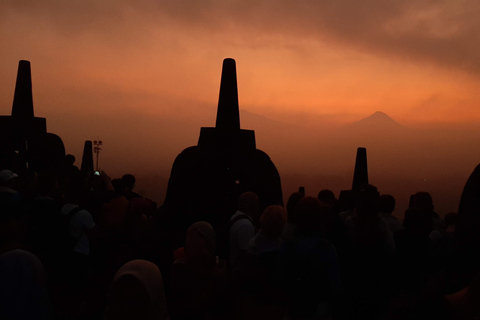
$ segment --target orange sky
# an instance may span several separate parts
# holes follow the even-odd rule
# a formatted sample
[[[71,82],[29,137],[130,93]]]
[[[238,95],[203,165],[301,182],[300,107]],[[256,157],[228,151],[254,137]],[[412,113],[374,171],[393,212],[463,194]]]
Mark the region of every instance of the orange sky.
[[[31,60],[32,67],[34,103],[36,115],[46,117],[48,130],[63,137],[68,152],[79,154],[84,140],[102,138],[112,151],[129,144],[130,158],[123,164],[132,165],[145,155],[145,142],[162,146],[164,152],[153,157],[160,166],[169,167],[182,148],[196,144],[200,125],[214,126],[222,61],[226,56],[237,60],[240,109],[289,125],[297,126],[307,119],[312,126],[334,123],[350,123],[381,110],[402,124],[415,127],[451,127],[466,126],[477,131],[480,126],[480,3],[465,0],[450,1],[407,0],[399,2],[379,0],[293,1],[202,1],[190,0],[172,1],[134,0],[38,1],[7,0],[0,3],[0,113],[9,114],[11,110],[18,60]],[[168,136],[172,127],[177,128],[175,144],[161,139]],[[105,161],[113,166],[114,159],[105,154]]]
[[[55,116],[56,103],[77,112],[93,114],[124,108],[155,116],[173,113],[171,105],[189,112],[202,111],[196,105],[216,105],[221,62],[226,56],[237,59],[241,108],[260,114],[300,112],[345,116],[344,120],[359,119],[379,109],[402,122],[480,122],[479,87],[480,28],[477,16],[480,6],[469,1],[405,1],[400,4],[386,4],[382,1],[365,1],[360,5],[353,1],[336,1],[325,6],[309,0],[296,5],[286,1],[266,1],[259,4],[240,1],[212,1],[204,4],[193,1],[166,2],[125,1],[73,1],[63,4],[52,1],[3,1],[0,8],[2,50],[0,54],[1,88],[0,102],[5,113],[10,108],[17,62],[26,59],[32,61],[37,114]]]

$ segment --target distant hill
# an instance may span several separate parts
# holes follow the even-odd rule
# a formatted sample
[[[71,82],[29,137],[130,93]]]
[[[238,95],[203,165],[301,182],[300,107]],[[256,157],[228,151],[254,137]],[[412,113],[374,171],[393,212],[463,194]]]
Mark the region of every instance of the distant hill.
[[[240,110],[240,127],[243,129],[257,130],[268,129],[276,129],[288,126],[287,124],[277,120],[274,120],[265,116],[259,114],[244,110]]]
[[[353,123],[348,127],[358,129],[374,130],[376,131],[380,129],[383,130],[390,130],[406,128],[394,120],[389,116],[383,112],[378,111],[373,114],[365,118]]]

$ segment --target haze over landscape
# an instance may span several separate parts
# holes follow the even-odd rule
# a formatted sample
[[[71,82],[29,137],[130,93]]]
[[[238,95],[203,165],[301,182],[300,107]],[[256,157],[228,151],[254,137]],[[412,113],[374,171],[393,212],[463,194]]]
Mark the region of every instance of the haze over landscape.
[[[404,1],[397,3],[378,1],[336,1],[328,4],[315,1],[264,1],[260,3],[237,1],[163,1],[72,1],[60,4],[54,1],[3,1],[0,5],[0,114],[9,114],[11,110],[18,60],[31,60],[35,115],[47,118],[47,130],[62,136],[67,152],[75,155],[79,166],[84,140],[102,139],[104,143],[99,166],[114,178],[130,171],[138,177],[137,190],[162,203],[173,159],[186,147],[196,145],[201,127],[214,126],[222,60],[230,56],[237,61],[241,127],[255,130],[258,148],[268,153],[280,173],[285,198],[302,184],[312,196],[325,187],[337,192],[351,187],[356,147],[367,147],[370,181],[383,193],[392,193],[398,200],[396,216],[402,216],[410,194],[420,191],[430,191],[439,214],[456,211],[464,183],[480,160],[479,60],[480,52],[480,3],[465,1]]]

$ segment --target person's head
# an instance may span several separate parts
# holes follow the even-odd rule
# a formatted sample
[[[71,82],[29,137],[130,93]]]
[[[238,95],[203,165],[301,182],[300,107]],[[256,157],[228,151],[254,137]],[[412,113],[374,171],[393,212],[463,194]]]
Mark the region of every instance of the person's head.
[[[65,155],[64,161],[65,165],[69,166],[73,166],[76,160],[75,156],[71,154],[66,154],[68,155]]]
[[[10,170],[7,169],[5,170],[0,171],[0,186],[8,187],[12,187],[14,184],[15,179],[19,176],[18,175]]]
[[[205,267],[211,266],[215,263],[216,251],[216,234],[212,226],[208,223],[204,221],[200,221],[191,225],[187,230],[185,246],[185,259],[187,263]]]
[[[417,193],[413,195],[412,202],[412,206],[426,212],[430,212],[433,211],[434,206],[433,205],[433,201],[431,195],[427,192],[417,192]]]
[[[295,224],[296,214],[296,206],[301,199],[304,198],[304,194],[303,194],[299,192],[294,192],[296,193],[292,193],[288,200],[287,205],[287,221],[292,224]]]
[[[403,222],[404,229],[411,234],[426,236],[428,236],[432,229],[433,223],[432,216],[427,212],[420,210],[419,208],[413,207],[406,210]]]
[[[169,318],[167,310],[162,276],[157,266],[150,262],[145,260],[132,260],[123,265],[116,273],[108,296],[107,305],[103,319],[109,320],[126,319],[163,320]]]
[[[0,196],[0,244],[8,241],[14,239],[17,235],[18,230],[17,226],[17,222],[20,214],[21,204],[19,200],[15,194],[9,193],[1,193]]]
[[[0,296],[2,300],[2,319],[46,319],[50,318],[49,302],[47,295],[47,281],[43,266],[38,257],[27,251],[17,249],[8,251],[0,255]]]
[[[270,238],[276,238],[281,236],[286,220],[286,214],[285,210],[281,207],[276,205],[273,205],[266,208],[260,217],[260,232]]]
[[[468,286],[461,290],[454,293],[445,295],[446,300],[449,306],[448,310],[453,319],[480,319],[480,304],[478,303],[480,300],[480,275],[477,275],[469,284]]]
[[[378,203],[379,211],[382,213],[386,213],[390,214],[394,211],[395,207],[395,199],[393,196],[389,195],[381,195],[379,198]]]
[[[122,179],[124,183],[126,190],[129,191],[133,190],[136,181],[135,177],[131,174],[126,174],[122,176]]]
[[[456,229],[456,225],[458,220],[458,214],[454,212],[450,212],[445,215],[444,220],[445,228],[447,231],[448,232],[449,230],[453,231]]]
[[[338,207],[339,211],[350,211],[354,210],[357,202],[357,198],[355,192],[351,190],[341,190],[338,202]]]
[[[296,222],[297,230],[300,234],[311,235],[320,235],[323,229],[323,210],[326,210],[321,205],[318,199],[310,196],[307,196],[299,201],[296,207]]]
[[[331,190],[325,189],[319,192],[317,197],[321,204],[321,205],[329,208],[333,208],[337,199],[336,199],[334,194]]]
[[[245,192],[240,195],[238,202],[238,210],[248,215],[253,218],[258,214],[259,206],[259,200],[257,195],[253,192]]]

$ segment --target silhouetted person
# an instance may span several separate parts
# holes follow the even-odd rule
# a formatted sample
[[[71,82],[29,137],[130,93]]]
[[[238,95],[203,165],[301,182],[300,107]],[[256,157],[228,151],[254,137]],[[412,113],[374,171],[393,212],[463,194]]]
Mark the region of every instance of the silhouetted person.
[[[379,217],[378,202],[379,195],[376,187],[369,185],[365,185],[360,190],[358,201],[354,215],[346,219],[345,224],[352,240],[353,248],[351,257],[345,276],[348,295],[346,304],[349,308],[347,318],[355,317],[359,319],[371,319],[378,316],[393,292],[392,283],[395,279],[392,274],[395,251],[395,244],[393,235],[384,220]]]
[[[146,320],[169,320],[165,295],[162,275],[157,267],[151,262],[144,260],[132,260],[121,267],[116,273],[108,296],[108,300],[104,315],[104,320],[129,320],[133,319]]]
[[[8,193],[0,193],[1,196],[0,201],[0,254],[10,250],[22,248],[23,232],[21,232],[24,227],[20,220],[22,204],[13,197],[12,194],[7,192]]]
[[[339,197],[338,206],[339,215],[344,221],[355,214],[355,207],[357,203],[357,194],[351,190],[342,190]]]
[[[67,154],[64,158],[64,163],[63,172],[64,176],[69,178],[70,179],[80,179],[81,175],[81,173],[78,167],[74,164],[76,160],[75,156],[71,154]]]
[[[305,197],[298,202],[296,212],[296,219],[297,231],[293,240],[287,240],[281,247],[279,253],[279,276],[287,296],[286,305],[290,319],[305,319],[327,317],[331,314],[331,303],[339,297],[341,288],[336,251],[333,245],[321,236],[324,227],[322,223],[323,209],[317,198]]]
[[[304,186],[300,186],[298,192],[304,195],[305,197],[305,187]]]
[[[145,233],[145,228],[148,222],[149,218],[155,211],[155,206],[153,202],[146,199],[140,198],[135,198],[130,201],[128,206],[127,213],[124,226],[127,235],[129,234],[133,236],[140,236]]]
[[[443,268],[450,268],[455,265],[458,261],[458,242],[456,230],[456,227],[458,219],[458,214],[454,212],[450,212],[445,215],[444,220],[445,233],[441,237],[436,243],[432,243],[433,246],[432,251],[432,265],[435,266],[435,270],[439,270]]]
[[[52,172],[43,171],[38,174],[37,181],[37,193],[29,214],[29,235],[28,242],[33,248],[34,252],[41,261],[49,278],[59,272],[59,259],[62,253],[62,244],[60,239],[63,225],[62,224],[63,218],[61,214],[61,206],[59,190],[57,189],[58,184],[57,175]]]
[[[224,317],[230,319],[282,319],[285,313],[284,302],[284,293],[275,276],[278,266],[278,254],[282,241],[281,236],[286,220],[286,212],[281,206],[268,206],[260,216],[260,229],[250,241],[249,248],[245,258],[238,262],[229,274],[229,281],[226,296],[225,308],[228,312]]]
[[[193,224],[187,230],[184,252],[184,256],[175,261],[171,271],[173,294],[174,292],[172,315],[179,319],[211,319],[219,307],[220,296],[225,282],[226,266],[223,261],[219,261],[216,255],[216,246],[215,231],[209,223],[201,221]]]
[[[432,244],[431,240],[429,236],[432,230],[433,220],[431,214],[427,211],[423,211],[416,207],[413,207],[406,210],[403,223],[404,227],[404,231],[399,235],[397,243],[398,245],[398,256],[402,264],[402,271],[405,275],[405,280],[412,281],[418,281],[418,277],[431,272],[431,267],[430,263]]]
[[[447,234],[454,234],[456,230],[456,226],[458,219],[458,214],[454,212],[450,212],[446,214],[444,218],[444,222],[445,230]]]
[[[136,258],[157,256],[158,254],[157,244],[151,239],[156,237],[151,233],[157,233],[157,230],[153,229],[148,217],[155,211],[154,205],[151,201],[141,198],[134,198],[127,204],[127,208],[123,223],[123,228],[120,233],[120,237],[112,244],[114,247],[118,247],[118,253],[116,256],[117,266]],[[168,265],[168,269],[171,265],[171,260]],[[170,275],[167,272],[165,276]]]
[[[46,276],[42,264],[38,258],[33,254],[24,250],[16,249],[0,254],[0,317],[3,319],[38,319],[40,320],[53,319],[53,313],[50,309],[50,302],[47,293],[47,287]]]
[[[260,228],[256,235],[251,239],[248,251],[251,255],[258,256],[271,252],[277,252],[281,242],[281,237],[286,221],[286,212],[281,206],[269,206],[264,211],[260,217]]]
[[[382,218],[385,220],[389,228],[392,232],[395,235],[403,230],[403,226],[401,222],[395,217],[392,214],[395,208],[395,198],[390,195],[381,195],[378,201],[380,216]]]
[[[324,227],[323,234],[324,238],[331,242],[335,246],[341,266],[344,262],[351,250],[351,242],[343,220],[335,210],[337,203],[334,193],[330,190],[326,189],[320,191],[317,197],[323,209],[322,212],[322,223]]]
[[[68,216],[68,226],[70,235],[73,240],[73,245],[70,262],[70,277],[73,281],[75,285],[81,285],[83,280],[85,280],[89,271],[90,265],[90,238],[93,234],[96,226],[91,214],[87,210],[80,207],[79,205],[81,190],[80,186],[76,185],[70,185],[65,194],[65,204],[61,210],[62,214]]]
[[[229,266],[234,266],[238,259],[240,259],[247,251],[249,247],[249,241],[256,233],[254,222],[257,218],[259,207],[259,201],[257,195],[252,192],[246,192],[241,194],[238,201],[238,211],[230,218],[229,241]]]
[[[355,215],[349,218],[344,222],[349,231],[358,255],[364,259],[381,259],[393,257],[395,253],[395,245],[392,233],[384,220],[379,217],[379,212],[378,203],[379,195],[376,187],[371,185],[367,185],[361,188],[359,199],[355,211]]]
[[[125,226],[125,220],[128,206],[129,202],[125,196],[125,185],[123,179],[115,179],[111,181],[111,182],[115,192],[114,198],[107,202],[102,206],[102,221],[104,225],[108,237],[111,237],[111,240],[116,241],[122,234],[123,230]]]
[[[317,197],[320,202],[322,206],[326,207],[331,208],[333,209],[336,203],[337,199],[336,199],[334,194],[331,190],[325,189],[326,190],[322,190],[319,192]]]
[[[411,200],[411,205],[416,208],[422,211],[431,216],[432,220],[432,233],[430,236],[435,243],[441,236],[444,232],[444,226],[438,214],[434,211],[434,207],[433,202],[431,195],[427,192],[418,192],[414,194]]]
[[[20,201],[21,197],[19,192],[15,190],[14,191],[15,185],[15,180],[18,176],[18,175],[10,170],[4,170],[0,171],[0,197],[4,197],[4,196],[9,198],[12,197],[12,199],[17,200],[15,201]]]
[[[304,198],[304,194],[303,194],[299,192],[295,192],[290,195],[290,196],[288,200],[286,209],[287,211],[287,222],[284,228],[283,232],[282,237],[286,239],[293,239],[296,228],[296,206],[301,199]]]
[[[387,319],[395,319],[404,320],[408,319],[415,320],[431,319],[448,320],[480,319],[480,308],[478,302],[480,298],[480,275],[476,275],[466,286],[462,286],[461,289],[449,290],[446,292],[441,283],[436,282],[434,278],[431,280],[409,291],[404,290],[390,302],[389,313]]]
[[[64,165],[65,171],[67,176],[79,174],[79,168],[76,166],[74,164],[76,160],[75,156],[71,154],[67,154],[64,158]]]
[[[126,199],[130,201],[134,198],[141,198],[143,197],[139,194],[133,191],[133,189],[135,185],[136,180],[134,176],[130,174],[126,174],[122,176],[122,179],[124,183],[125,189],[125,193],[124,195]]]
[[[480,299],[480,275],[477,275],[470,283],[467,287],[457,292],[450,294],[445,295],[445,299],[447,300],[448,312],[452,319],[480,319],[480,306],[478,302]]]

